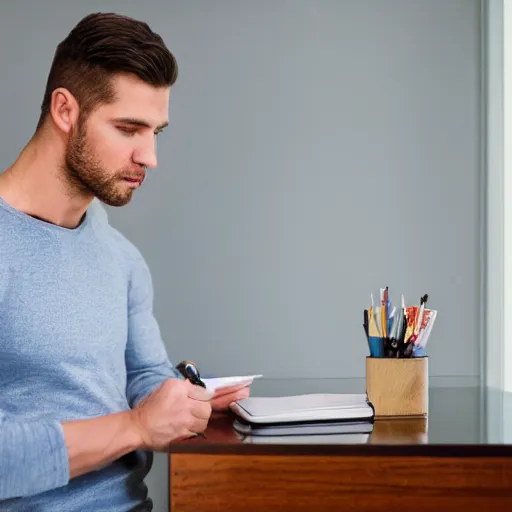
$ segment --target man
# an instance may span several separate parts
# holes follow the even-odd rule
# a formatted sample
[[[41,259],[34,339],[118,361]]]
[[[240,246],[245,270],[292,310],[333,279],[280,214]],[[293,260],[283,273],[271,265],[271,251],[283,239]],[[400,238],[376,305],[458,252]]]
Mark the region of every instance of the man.
[[[150,468],[152,451],[165,451],[171,441],[200,433],[206,428],[212,410],[225,410],[232,401],[248,397],[248,388],[232,388],[222,396],[213,396],[179,377],[168,360],[152,310],[153,291],[150,273],[140,252],[109,224],[98,201],[114,206],[126,205],[145,179],[147,168],[156,168],[155,139],[168,123],[169,92],[178,75],[175,60],[159,36],[144,23],[114,14],[94,14],[82,19],[58,47],[51,68],[36,132],[14,163],[0,175],[0,511],[78,511],[83,512],[152,510],[143,480]]]

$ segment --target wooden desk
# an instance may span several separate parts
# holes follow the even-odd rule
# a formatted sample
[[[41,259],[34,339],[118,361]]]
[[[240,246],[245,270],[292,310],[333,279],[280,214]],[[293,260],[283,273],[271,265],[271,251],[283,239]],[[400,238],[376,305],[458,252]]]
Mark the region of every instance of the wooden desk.
[[[461,430],[459,440],[440,442],[429,439],[428,419],[375,420],[373,433],[355,441],[317,442],[311,437],[305,441],[256,444],[240,437],[232,428],[232,415],[214,415],[206,432],[207,439],[197,438],[173,444],[170,449],[170,506],[172,512],[240,512],[291,511],[295,512],[338,511],[391,511],[424,512],[491,510],[512,510],[512,446],[502,443],[492,444],[480,439],[470,443],[464,440],[468,434]],[[440,427],[436,435],[450,428],[438,421]],[[456,411],[445,411],[445,416],[457,417]]]

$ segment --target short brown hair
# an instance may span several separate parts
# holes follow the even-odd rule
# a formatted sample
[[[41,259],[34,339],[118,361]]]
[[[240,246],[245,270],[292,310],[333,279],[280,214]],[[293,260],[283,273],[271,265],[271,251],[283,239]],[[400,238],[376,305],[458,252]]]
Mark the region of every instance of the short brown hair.
[[[49,74],[42,105],[38,128],[42,125],[50,110],[51,96],[55,89],[61,87],[68,89],[77,100],[80,106],[80,117],[84,117],[100,104],[114,101],[114,92],[111,86],[111,80],[117,73],[132,73],[145,82],[156,87],[172,86],[177,78],[177,64],[174,56],[167,48],[159,35],[153,32],[146,23],[129,17],[113,13],[94,13],[83,18],[57,47]]]

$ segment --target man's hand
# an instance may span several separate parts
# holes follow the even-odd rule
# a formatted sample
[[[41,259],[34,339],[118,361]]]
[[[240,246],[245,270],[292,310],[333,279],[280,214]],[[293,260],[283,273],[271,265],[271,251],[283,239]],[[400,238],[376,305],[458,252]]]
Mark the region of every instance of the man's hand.
[[[212,397],[212,392],[185,380],[171,379],[166,381],[138,404],[134,409],[83,420],[65,421],[62,425],[69,458],[69,470],[71,479],[109,463],[134,450],[142,449],[165,452],[172,441],[192,436],[205,430],[213,408],[220,411],[227,410],[230,403],[249,396],[249,386],[234,386],[220,390]]]
[[[237,386],[233,386],[224,388],[217,391],[214,396],[212,400],[212,409],[215,411],[226,411],[231,403],[249,397],[250,393],[250,389],[248,385],[241,385]]]
[[[212,410],[212,405],[210,401],[212,397],[212,393],[185,380],[169,379],[144,399],[132,410],[135,427],[141,438],[141,447],[147,450],[162,451],[167,449],[171,441],[186,438],[202,432],[206,429]]]

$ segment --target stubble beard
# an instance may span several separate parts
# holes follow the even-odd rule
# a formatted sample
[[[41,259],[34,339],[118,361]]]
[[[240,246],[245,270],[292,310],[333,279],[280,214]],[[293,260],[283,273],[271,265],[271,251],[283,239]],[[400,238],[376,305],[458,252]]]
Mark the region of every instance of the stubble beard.
[[[102,166],[88,142],[86,132],[83,123],[79,123],[78,128],[70,135],[67,150],[64,169],[66,178],[70,185],[71,193],[94,196],[107,205],[117,207],[124,206],[131,201],[133,194],[133,189],[122,190],[119,184],[119,172],[113,173]]]

